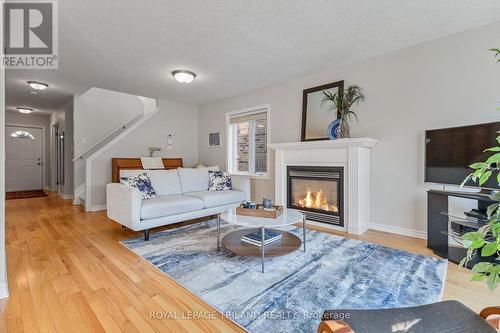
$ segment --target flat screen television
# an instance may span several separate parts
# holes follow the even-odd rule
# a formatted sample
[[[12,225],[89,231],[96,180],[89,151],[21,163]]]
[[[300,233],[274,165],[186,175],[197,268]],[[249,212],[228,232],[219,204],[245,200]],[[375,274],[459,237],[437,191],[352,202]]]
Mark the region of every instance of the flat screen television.
[[[453,185],[460,185],[467,175],[471,173],[470,164],[477,162],[485,161],[492,153],[490,152],[485,153],[484,150],[497,145],[496,138],[498,136],[497,131],[500,131],[500,122],[494,122],[482,124],[442,129],[427,130],[425,133],[425,182],[438,183]],[[480,188],[491,189],[499,189],[496,177],[492,177]],[[467,186],[480,187],[476,183],[470,181],[465,184]]]

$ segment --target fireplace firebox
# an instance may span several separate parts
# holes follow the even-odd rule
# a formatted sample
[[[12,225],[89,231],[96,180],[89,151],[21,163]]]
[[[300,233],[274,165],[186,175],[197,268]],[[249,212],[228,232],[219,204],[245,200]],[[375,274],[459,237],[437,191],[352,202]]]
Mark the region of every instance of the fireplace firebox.
[[[343,167],[303,166],[287,166],[287,194],[288,200],[287,207],[301,210],[305,214],[307,219],[315,221],[327,223],[344,227],[343,208]]]

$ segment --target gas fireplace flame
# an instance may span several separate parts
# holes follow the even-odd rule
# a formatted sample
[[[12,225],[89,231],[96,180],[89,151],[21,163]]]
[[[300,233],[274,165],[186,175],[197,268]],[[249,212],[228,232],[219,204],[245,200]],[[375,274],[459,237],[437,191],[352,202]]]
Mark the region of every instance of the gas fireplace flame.
[[[322,190],[314,191],[308,190],[303,197],[295,200],[294,205],[301,207],[306,208],[318,209],[338,213],[338,207],[334,204],[330,204],[326,196]]]

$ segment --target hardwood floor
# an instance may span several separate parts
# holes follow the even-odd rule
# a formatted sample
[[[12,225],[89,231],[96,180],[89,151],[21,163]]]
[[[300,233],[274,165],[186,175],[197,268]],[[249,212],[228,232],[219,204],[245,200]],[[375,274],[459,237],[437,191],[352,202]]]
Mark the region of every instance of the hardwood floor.
[[[104,212],[86,213],[80,208],[53,195],[46,198],[7,201],[7,265],[10,296],[8,300],[0,301],[0,332],[151,332],[244,332],[236,324],[218,314],[213,315],[214,309],[118,243],[118,241],[140,234],[123,229],[117,224],[107,219]],[[500,292],[490,293],[483,284],[469,282],[471,274],[450,263],[444,295],[444,299],[457,299],[476,311],[486,306],[499,304]],[[370,231],[357,239],[428,255],[433,255],[425,246],[425,241],[381,232]],[[210,318],[196,318],[196,312]],[[163,319],[155,319],[151,312],[157,313],[156,318],[163,316]]]

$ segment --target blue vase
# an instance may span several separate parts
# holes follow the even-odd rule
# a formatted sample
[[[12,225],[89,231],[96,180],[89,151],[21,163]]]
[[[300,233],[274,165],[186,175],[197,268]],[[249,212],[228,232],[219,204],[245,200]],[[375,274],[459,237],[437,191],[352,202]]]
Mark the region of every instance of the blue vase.
[[[331,140],[338,139],[340,136],[340,130],[342,121],[341,119],[337,119],[333,121],[332,121],[328,127],[327,132],[328,138]]]

